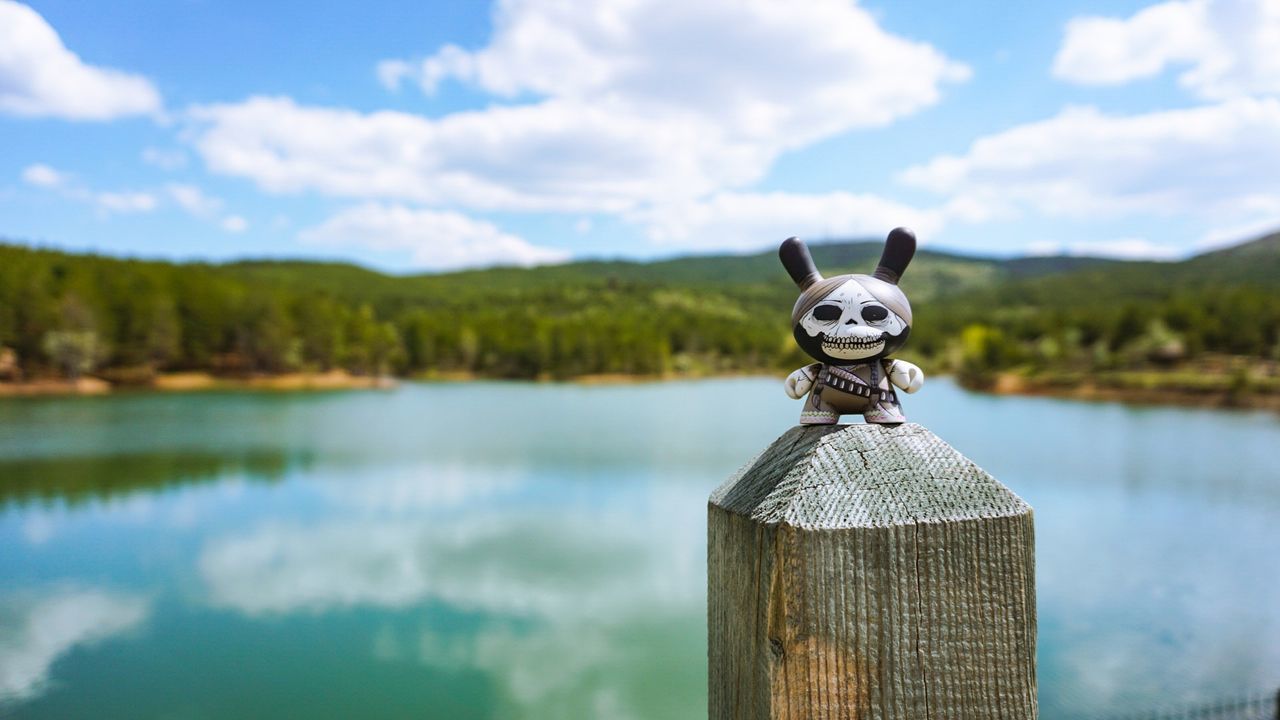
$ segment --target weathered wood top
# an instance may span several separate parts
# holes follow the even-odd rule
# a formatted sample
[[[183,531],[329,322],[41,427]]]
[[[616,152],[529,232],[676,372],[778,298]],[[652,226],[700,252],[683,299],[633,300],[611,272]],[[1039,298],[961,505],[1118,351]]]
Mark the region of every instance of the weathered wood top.
[[[794,427],[712,493],[709,503],[761,523],[781,523],[805,529],[866,528],[1023,515],[1032,511],[1024,501],[967,458],[918,423],[895,426],[867,424]]]

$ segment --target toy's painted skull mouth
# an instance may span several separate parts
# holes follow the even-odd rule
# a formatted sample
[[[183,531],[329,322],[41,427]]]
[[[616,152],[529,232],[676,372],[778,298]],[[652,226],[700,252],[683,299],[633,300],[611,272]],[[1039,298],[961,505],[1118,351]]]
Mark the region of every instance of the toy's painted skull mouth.
[[[824,353],[834,358],[849,360],[855,360],[875,356],[884,349],[887,334],[872,328],[861,327],[853,329],[850,333],[837,337],[832,337],[822,333],[821,338],[821,348]]]

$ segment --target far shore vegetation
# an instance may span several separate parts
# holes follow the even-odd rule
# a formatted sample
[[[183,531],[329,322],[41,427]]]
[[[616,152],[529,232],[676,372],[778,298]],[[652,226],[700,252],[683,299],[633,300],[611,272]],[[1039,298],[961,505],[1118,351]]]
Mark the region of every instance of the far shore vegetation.
[[[345,264],[292,261],[250,261],[216,264],[132,260],[0,244],[0,394],[104,391],[115,388],[208,389],[245,386],[284,389],[381,385],[391,378],[488,378],[615,381],[625,379],[786,372],[807,362],[790,337],[787,316],[796,293],[773,254],[693,257],[648,263],[593,261],[529,269],[499,268],[438,275],[392,276]],[[904,356],[932,374],[954,374],[966,386],[998,392],[1035,393],[1155,402],[1280,407],[1280,233],[1172,264],[1068,257],[994,259],[921,251],[903,279],[918,318]],[[869,272],[879,254],[879,242],[815,244],[817,264],[831,272]]]

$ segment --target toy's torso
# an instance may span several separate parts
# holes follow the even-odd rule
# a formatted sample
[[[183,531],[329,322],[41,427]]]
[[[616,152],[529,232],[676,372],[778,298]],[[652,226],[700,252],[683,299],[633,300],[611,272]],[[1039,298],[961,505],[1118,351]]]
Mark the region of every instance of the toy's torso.
[[[897,396],[888,379],[888,372],[894,360],[876,360],[871,362],[842,365],[817,364],[811,367],[815,369],[816,377],[801,418],[802,424],[828,424],[838,422],[840,414],[862,414],[870,422],[903,422]]]
[[[889,382],[886,363],[878,361],[841,366],[823,364],[813,390],[823,401],[844,413],[861,413],[869,406],[882,399],[889,399],[896,403],[896,397]]]

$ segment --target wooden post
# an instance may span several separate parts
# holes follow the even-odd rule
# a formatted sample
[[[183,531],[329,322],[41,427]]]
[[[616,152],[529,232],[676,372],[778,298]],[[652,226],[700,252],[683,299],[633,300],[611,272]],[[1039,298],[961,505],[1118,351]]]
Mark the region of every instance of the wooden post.
[[[711,495],[708,512],[709,708],[712,720],[871,718],[917,719],[1037,718],[1033,517],[1031,507],[920,424],[793,427]]]

